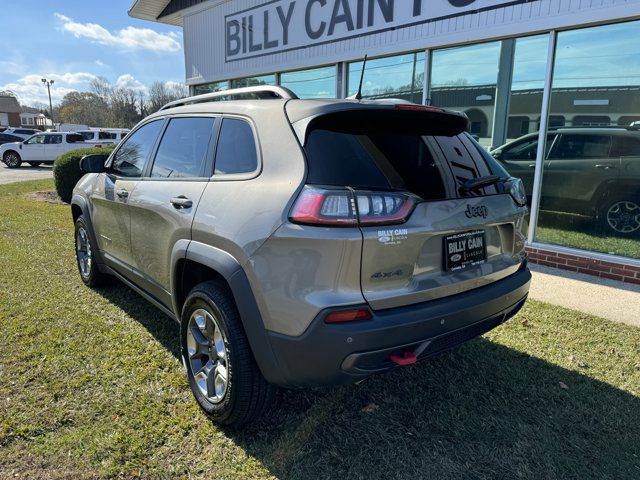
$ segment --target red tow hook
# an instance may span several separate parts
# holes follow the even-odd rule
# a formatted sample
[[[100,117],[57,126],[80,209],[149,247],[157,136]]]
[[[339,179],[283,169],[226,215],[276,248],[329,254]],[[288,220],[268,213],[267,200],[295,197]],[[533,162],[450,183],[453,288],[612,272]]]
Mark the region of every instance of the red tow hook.
[[[417,358],[413,352],[409,351],[406,351],[401,354],[403,355],[391,354],[388,358],[398,365],[403,366],[413,365],[417,362]]]

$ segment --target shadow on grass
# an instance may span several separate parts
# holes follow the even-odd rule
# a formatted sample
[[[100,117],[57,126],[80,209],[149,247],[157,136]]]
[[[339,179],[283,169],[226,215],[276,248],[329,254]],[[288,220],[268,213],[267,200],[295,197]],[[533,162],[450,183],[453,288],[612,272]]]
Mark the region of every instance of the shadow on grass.
[[[526,478],[537,479],[640,478],[640,399],[602,382],[481,338],[452,351],[415,366],[372,378],[359,385],[283,392],[278,404],[255,424],[239,432],[227,431],[229,437],[279,479],[337,478]],[[173,355],[178,356],[178,325],[124,286],[100,292],[143,325]],[[368,404],[370,412],[362,411]]]

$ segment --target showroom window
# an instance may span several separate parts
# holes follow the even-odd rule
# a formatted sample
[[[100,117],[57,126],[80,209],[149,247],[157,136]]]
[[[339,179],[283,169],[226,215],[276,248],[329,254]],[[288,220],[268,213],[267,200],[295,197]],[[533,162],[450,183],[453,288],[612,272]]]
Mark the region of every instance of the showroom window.
[[[325,67],[289,72],[285,72],[280,75],[280,85],[290,89],[300,98],[336,98],[337,69],[335,65]]]
[[[479,143],[484,147],[489,149],[492,144],[493,119],[496,96],[496,88],[500,50],[500,41],[433,51],[432,57],[430,99],[432,105],[448,108],[466,113],[470,121],[470,133],[478,138]]]
[[[238,88],[255,86],[266,85],[276,85],[276,78],[275,74],[266,75],[249,77],[231,80],[230,84],[231,88]]]
[[[548,130],[554,142],[543,165],[540,199],[540,208],[534,239],[538,242],[640,259],[640,152],[636,146],[640,143],[640,132],[630,125],[640,114],[640,51],[636,48],[640,40],[640,22],[630,22],[558,33],[550,107],[550,116],[566,118],[565,128]]]
[[[194,86],[194,95],[217,92],[219,91],[223,91],[228,89],[228,81],[221,81],[217,82],[213,82],[205,84]]]
[[[424,72],[425,52],[419,52],[390,57],[367,60],[363,82],[362,94],[364,98],[380,99],[385,98],[401,98],[416,103],[422,103]],[[362,71],[363,61],[348,64],[348,97],[357,93]]]

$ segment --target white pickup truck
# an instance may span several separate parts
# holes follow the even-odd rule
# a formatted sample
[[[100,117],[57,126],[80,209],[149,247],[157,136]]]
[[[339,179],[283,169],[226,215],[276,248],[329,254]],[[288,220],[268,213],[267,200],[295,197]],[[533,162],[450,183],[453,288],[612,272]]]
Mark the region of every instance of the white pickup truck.
[[[84,138],[80,134],[71,132],[47,132],[34,135],[22,142],[7,143],[0,146],[0,159],[10,168],[19,168],[24,161],[32,166],[38,166],[41,164],[52,164],[57,157],[71,150],[90,147],[95,145],[84,142]]]

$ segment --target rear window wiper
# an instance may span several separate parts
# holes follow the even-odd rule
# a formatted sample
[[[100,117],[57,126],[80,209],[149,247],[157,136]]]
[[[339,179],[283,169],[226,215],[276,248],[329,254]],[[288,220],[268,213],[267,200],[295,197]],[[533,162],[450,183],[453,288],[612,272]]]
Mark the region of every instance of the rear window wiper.
[[[468,193],[475,190],[485,187],[493,185],[497,183],[503,179],[497,175],[489,175],[481,177],[478,178],[470,179],[464,182],[459,188],[460,193]]]

